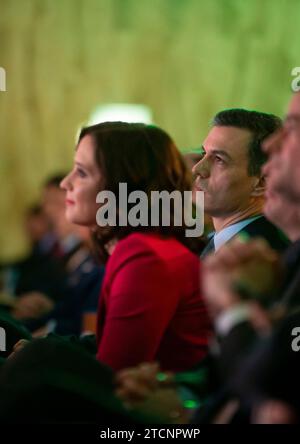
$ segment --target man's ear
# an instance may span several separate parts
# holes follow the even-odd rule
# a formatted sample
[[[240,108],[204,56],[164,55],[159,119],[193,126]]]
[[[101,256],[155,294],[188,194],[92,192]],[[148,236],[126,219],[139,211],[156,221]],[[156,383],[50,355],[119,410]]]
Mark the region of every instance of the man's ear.
[[[255,176],[254,179],[253,189],[251,195],[256,197],[263,196],[265,192],[266,187],[266,183],[265,176],[261,175],[262,176]]]

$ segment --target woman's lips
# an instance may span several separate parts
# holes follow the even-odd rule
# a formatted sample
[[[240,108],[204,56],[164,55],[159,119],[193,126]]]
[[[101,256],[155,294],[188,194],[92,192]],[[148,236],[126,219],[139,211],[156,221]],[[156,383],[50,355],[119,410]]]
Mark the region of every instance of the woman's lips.
[[[66,205],[74,205],[75,202],[69,199],[66,199],[65,203],[66,201]]]

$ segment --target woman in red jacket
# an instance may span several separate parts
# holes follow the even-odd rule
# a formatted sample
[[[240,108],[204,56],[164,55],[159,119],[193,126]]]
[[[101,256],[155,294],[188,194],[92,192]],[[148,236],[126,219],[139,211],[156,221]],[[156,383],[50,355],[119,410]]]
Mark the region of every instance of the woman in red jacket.
[[[199,288],[199,259],[193,252],[195,238],[186,237],[186,227],[183,213],[180,226],[175,222],[175,211],[172,206],[165,214],[170,216],[169,226],[165,226],[162,215],[151,225],[150,213],[158,210],[153,208],[150,197],[152,191],[183,192],[191,189],[191,177],[179,152],[168,134],[156,127],[140,124],[114,122],[100,124],[85,128],[81,132],[75,156],[74,168],[62,182],[62,186],[66,191],[66,214],[69,221],[92,228],[101,255],[107,261],[105,277],[99,302],[97,332],[98,353],[96,358],[115,370],[136,365],[142,362],[158,360],[164,370],[181,371],[191,368],[206,354],[210,325]],[[128,194],[139,190],[139,196],[148,197],[146,207],[145,203],[136,209],[138,194],[133,194],[126,203],[119,192],[119,184],[126,184]]]

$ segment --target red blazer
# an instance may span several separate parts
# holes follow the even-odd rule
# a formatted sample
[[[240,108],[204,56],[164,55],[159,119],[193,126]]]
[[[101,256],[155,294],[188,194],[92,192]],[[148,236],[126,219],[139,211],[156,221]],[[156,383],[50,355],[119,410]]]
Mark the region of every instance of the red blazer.
[[[108,262],[99,303],[97,333],[98,352],[97,359],[116,370],[137,365],[142,362],[158,360],[163,370],[182,371],[189,369],[200,361],[206,355],[210,325],[208,317],[199,288],[199,274],[200,262],[198,257],[192,253],[174,238],[163,238],[155,234],[133,233],[118,243]]]

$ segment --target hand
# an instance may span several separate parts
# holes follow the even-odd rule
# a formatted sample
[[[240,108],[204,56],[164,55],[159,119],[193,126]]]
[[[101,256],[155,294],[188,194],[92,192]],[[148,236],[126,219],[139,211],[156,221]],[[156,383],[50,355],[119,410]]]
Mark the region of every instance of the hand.
[[[48,313],[54,308],[54,304],[52,300],[47,296],[41,293],[37,292],[30,292],[21,296],[17,299],[13,310],[12,311],[12,316],[19,320],[30,319],[36,319],[43,316]]]
[[[48,326],[46,325],[43,326],[33,332],[32,335],[33,338],[39,338],[47,336],[49,332]]]
[[[298,415],[293,406],[281,400],[273,399],[267,399],[263,401],[258,405],[254,407],[252,417],[251,424],[298,424]]]
[[[8,356],[9,359],[13,357],[14,356],[26,346],[30,341],[25,339],[21,339],[14,345],[12,353]]]
[[[186,423],[188,420],[187,412],[182,408],[181,401],[177,393],[173,380],[173,374],[169,373],[163,373],[159,372],[159,365],[156,363],[142,363],[138,367],[122,370],[116,374],[115,381],[117,385],[116,394],[123,401],[125,406],[131,410],[135,410],[141,414],[145,414],[154,417],[159,418],[162,422],[169,423]]]
[[[162,386],[168,385],[172,383],[172,373],[164,373],[163,381],[159,381],[160,369],[158,363],[143,363],[136,367],[125,369],[120,371],[116,374],[115,381],[118,387],[116,392],[118,397],[119,397],[126,403],[133,403],[143,401],[155,390]]]
[[[241,302],[241,296],[237,288],[246,289],[249,296],[254,295],[259,295],[263,297],[272,293],[278,284],[281,274],[279,256],[268,245],[263,239],[255,239],[245,243],[237,238],[222,247],[213,255],[207,257],[203,262],[203,285],[204,295],[208,309],[212,317],[214,318],[227,309]]]

